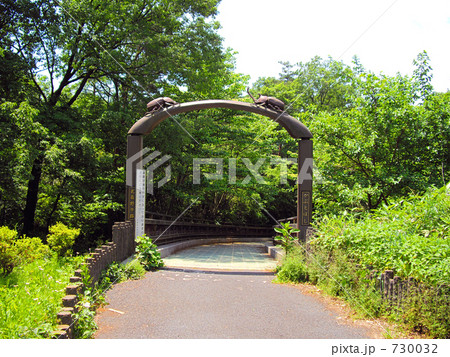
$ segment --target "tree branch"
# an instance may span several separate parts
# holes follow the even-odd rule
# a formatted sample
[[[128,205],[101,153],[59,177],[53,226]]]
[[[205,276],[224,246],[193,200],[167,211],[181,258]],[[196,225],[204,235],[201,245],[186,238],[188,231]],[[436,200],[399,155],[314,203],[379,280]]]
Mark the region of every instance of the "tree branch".
[[[64,106],[66,107],[70,107],[76,100],[83,90],[87,82],[91,77],[91,76],[95,71],[96,70],[92,69],[88,71],[84,77],[77,90],[70,100]]]

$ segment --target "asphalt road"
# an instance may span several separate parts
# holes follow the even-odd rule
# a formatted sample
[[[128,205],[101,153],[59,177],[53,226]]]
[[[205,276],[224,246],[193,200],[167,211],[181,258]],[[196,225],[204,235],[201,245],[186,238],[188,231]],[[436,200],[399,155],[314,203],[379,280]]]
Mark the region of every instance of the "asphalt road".
[[[253,275],[187,272],[161,270],[157,272],[148,273],[143,280],[125,282],[117,285],[107,293],[107,304],[96,317],[99,328],[95,338],[169,338],[173,339],[190,338],[279,338],[318,339],[369,338],[368,332],[363,329],[338,323],[336,314],[326,309],[324,305],[312,297],[303,294],[293,286],[272,283],[273,275]]]

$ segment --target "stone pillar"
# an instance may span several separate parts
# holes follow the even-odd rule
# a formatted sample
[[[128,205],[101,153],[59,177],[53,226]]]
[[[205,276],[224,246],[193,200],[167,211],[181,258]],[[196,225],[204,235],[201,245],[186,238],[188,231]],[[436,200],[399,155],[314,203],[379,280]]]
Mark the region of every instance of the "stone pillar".
[[[303,139],[299,141],[298,162],[297,193],[297,228],[300,229],[298,236],[299,241],[306,242],[308,228],[310,227],[312,210],[312,191],[313,169],[313,142],[309,139]]]

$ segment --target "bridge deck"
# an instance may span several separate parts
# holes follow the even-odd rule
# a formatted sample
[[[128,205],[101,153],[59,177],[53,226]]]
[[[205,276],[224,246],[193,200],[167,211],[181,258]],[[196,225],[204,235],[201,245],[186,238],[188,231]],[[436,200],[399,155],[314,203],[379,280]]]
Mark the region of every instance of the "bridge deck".
[[[220,243],[222,244],[204,245],[184,250],[164,258],[165,265],[170,268],[182,268],[212,270],[224,270],[237,271],[241,270],[250,271],[274,271],[277,263],[265,251],[264,244],[260,243]]]

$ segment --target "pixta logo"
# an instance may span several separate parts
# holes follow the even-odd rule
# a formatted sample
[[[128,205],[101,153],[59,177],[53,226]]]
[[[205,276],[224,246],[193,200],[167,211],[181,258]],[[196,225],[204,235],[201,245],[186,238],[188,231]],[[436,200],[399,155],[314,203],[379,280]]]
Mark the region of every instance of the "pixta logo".
[[[230,185],[237,184],[244,185],[248,184],[253,180],[260,184],[268,184],[261,171],[263,166],[268,163],[270,167],[279,166],[279,173],[278,182],[282,185],[288,184],[288,166],[297,164],[297,159],[293,158],[257,158],[252,160],[248,158],[231,158],[227,159],[219,158],[193,158],[192,171],[193,185],[201,184],[202,179],[210,181],[221,180],[226,176]],[[147,193],[154,194],[154,190],[155,186],[159,188],[166,184],[171,178],[171,165],[166,163],[171,159],[171,155],[163,155],[158,151],[150,152],[150,148],[145,148],[126,160],[126,184],[132,187],[132,172],[141,169],[145,169]],[[301,185],[304,181],[312,180],[312,173],[315,172],[316,179],[316,183],[321,183],[321,176],[317,171],[312,159],[306,159],[298,172],[296,183]],[[164,176],[155,183],[155,171],[164,166]],[[245,177],[242,176],[242,171],[239,179],[237,173],[237,164],[243,165],[247,173]],[[209,172],[202,167],[209,166],[215,172]],[[224,163],[228,169],[225,174]]]
[[[165,155],[158,159],[152,163],[157,157],[161,155],[161,152],[157,151],[154,151],[149,154],[150,150],[149,148],[145,148],[127,159],[126,166],[126,186],[132,186],[133,170],[135,171],[141,168],[145,168],[146,173],[147,181],[147,193],[152,194],[154,193],[154,172],[161,166],[167,163],[171,159],[171,155]],[[171,166],[170,164],[164,167],[165,174],[164,177],[157,182],[158,189],[168,182],[171,178]],[[146,168],[144,167],[149,163],[151,164]]]

